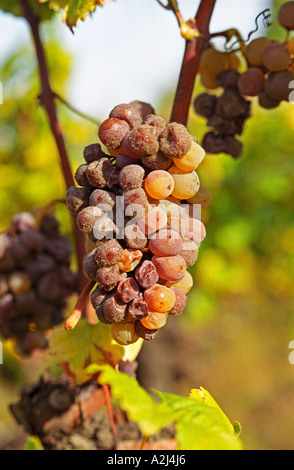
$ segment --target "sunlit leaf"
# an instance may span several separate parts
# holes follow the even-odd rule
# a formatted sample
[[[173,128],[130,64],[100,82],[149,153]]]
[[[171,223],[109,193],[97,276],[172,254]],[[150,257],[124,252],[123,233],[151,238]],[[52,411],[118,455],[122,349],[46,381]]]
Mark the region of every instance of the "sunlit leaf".
[[[97,5],[102,6],[108,1],[113,1],[111,0],[39,0],[40,2],[49,4],[49,8],[51,8],[55,11],[62,9],[63,11],[63,19],[71,30],[76,26],[79,20],[84,21],[89,14],[95,11]]]
[[[99,323],[95,325],[90,324],[85,320],[80,320],[77,326],[71,331],[65,330],[62,326],[53,330],[49,337],[50,347],[50,353],[57,357],[59,365],[63,367],[66,373],[70,376],[78,383],[83,383],[91,378],[91,374],[86,369],[89,364],[110,364],[114,367],[118,364],[120,360],[129,361],[133,361],[137,356],[143,343],[140,339],[135,344],[127,346],[122,346],[118,344],[112,339],[110,326]]]
[[[24,450],[35,451],[37,451],[44,450],[43,446],[41,442],[38,438],[33,436],[29,436],[26,441],[24,446]]]
[[[243,448],[240,440],[236,437],[234,427],[226,416],[208,392],[204,389],[192,390],[189,398],[161,392],[153,390],[159,398],[159,402],[153,399],[138,383],[135,379],[117,371],[110,367],[91,364],[86,370],[91,374],[99,373],[98,380],[100,384],[108,384],[111,388],[112,396],[118,400],[121,408],[127,413],[129,419],[137,423],[143,435],[150,437],[168,425],[175,423],[177,441],[180,450],[239,450]]]

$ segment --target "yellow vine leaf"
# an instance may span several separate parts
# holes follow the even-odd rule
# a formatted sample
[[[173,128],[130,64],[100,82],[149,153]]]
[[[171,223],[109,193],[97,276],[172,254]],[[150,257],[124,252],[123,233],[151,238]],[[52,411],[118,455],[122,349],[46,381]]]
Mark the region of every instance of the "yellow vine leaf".
[[[94,325],[90,324],[87,320],[81,319],[75,329],[68,331],[61,327],[55,328],[49,336],[50,354],[54,355],[57,359],[57,363],[64,369],[65,373],[73,379],[77,383],[81,384],[91,379],[91,375],[86,370],[87,366],[94,363],[99,365],[108,364],[116,368],[121,360],[130,362],[134,361],[139,353],[144,341],[140,339],[135,343],[128,346],[124,346],[120,345],[114,341],[111,335],[111,326],[100,323]]]

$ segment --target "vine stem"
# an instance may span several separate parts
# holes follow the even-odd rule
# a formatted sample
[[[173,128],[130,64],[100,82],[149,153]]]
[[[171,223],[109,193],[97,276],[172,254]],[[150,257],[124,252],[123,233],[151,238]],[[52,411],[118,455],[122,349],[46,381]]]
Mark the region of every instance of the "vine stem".
[[[82,315],[83,311],[86,306],[91,291],[95,285],[95,281],[88,281],[88,282],[84,288],[78,299],[74,309],[73,310],[70,315],[67,319],[65,323],[65,329],[67,330],[71,330],[75,328],[79,321]]]
[[[66,187],[74,186],[75,184],[62,131],[58,118],[55,103],[55,97],[50,85],[49,72],[45,52],[41,38],[40,31],[40,24],[39,19],[35,14],[28,0],[19,0],[23,10],[24,16],[30,27],[35,47],[41,85],[41,102],[47,114],[51,129],[58,151],[60,159],[61,167]],[[79,280],[80,290],[82,290],[86,283],[86,279],[83,272],[83,259],[85,254],[84,241],[84,236],[78,229],[74,219],[74,234],[79,271]]]
[[[207,43],[209,36],[209,26],[216,2],[216,0],[201,0],[199,8],[192,25],[196,29],[197,29],[202,36],[186,41],[186,46],[179,79],[178,83],[170,121],[173,122],[178,122],[186,126],[187,124],[190,105],[196,77],[199,67],[201,56]]]

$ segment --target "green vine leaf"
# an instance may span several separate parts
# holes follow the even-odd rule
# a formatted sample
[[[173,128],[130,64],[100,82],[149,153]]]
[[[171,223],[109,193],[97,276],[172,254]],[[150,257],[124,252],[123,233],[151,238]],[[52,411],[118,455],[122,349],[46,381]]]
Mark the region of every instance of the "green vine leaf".
[[[128,346],[122,346],[115,342],[111,335],[111,326],[100,323],[94,325],[90,324],[87,320],[81,319],[78,324],[73,330],[69,331],[61,327],[54,329],[49,336],[50,353],[58,358],[58,363],[64,370],[66,374],[72,378],[75,382],[80,384],[90,380],[93,374],[89,373],[86,369],[89,364],[109,364],[113,367],[116,367],[120,360],[129,361],[133,361],[137,356],[142,346],[142,341],[140,340],[133,344]]]
[[[37,437],[33,436],[28,436],[24,446],[24,450],[35,451],[37,451],[44,450],[43,446],[41,442]]]
[[[198,390],[192,390],[189,397],[183,397],[153,390],[161,401],[156,401],[140,386],[136,380],[107,366],[99,366],[92,363],[87,369],[88,373],[93,374],[98,373],[98,382],[102,384],[108,384],[111,388],[112,397],[118,399],[120,406],[127,414],[130,420],[136,422],[144,436],[149,437],[155,434],[168,425],[174,423],[179,450],[243,450],[242,443],[235,434],[235,429],[225,414],[207,391],[202,388]]]

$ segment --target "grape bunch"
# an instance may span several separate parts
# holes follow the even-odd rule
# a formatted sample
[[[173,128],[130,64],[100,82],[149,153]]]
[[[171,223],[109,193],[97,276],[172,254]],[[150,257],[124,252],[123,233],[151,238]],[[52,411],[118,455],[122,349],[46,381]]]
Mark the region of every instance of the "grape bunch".
[[[46,331],[63,321],[66,304],[66,298],[77,291],[77,276],[70,268],[71,249],[66,238],[60,234],[58,221],[53,216],[48,214],[44,216],[39,224],[34,216],[28,212],[22,212],[14,215],[10,228],[0,235],[0,335],[5,339],[13,339],[18,352],[28,357],[35,349],[45,349],[47,346]]]
[[[77,185],[68,189],[66,199],[69,210],[75,214],[78,227],[85,235],[86,255],[84,259],[84,271],[89,280],[95,283],[91,295],[91,301],[100,322],[111,325],[113,339],[118,343],[124,345],[132,344],[140,338],[149,341],[154,338],[158,330],[165,325],[169,316],[181,314],[186,306],[186,296],[193,284],[192,277],[188,270],[197,260],[199,246],[207,234],[200,216],[201,208],[209,205],[211,198],[209,190],[200,183],[196,170],[205,157],[205,152],[184,126],[176,122],[168,123],[156,114],[152,106],[147,103],[137,101],[127,104],[123,103],[115,107],[99,127],[98,136],[105,149],[98,142],[84,148],[84,163],[79,166],[75,175]]]
[[[205,118],[210,129],[203,138],[202,146],[208,152],[214,154],[225,152],[235,158],[241,156],[244,147],[238,138],[244,131],[244,127],[247,120],[251,115],[251,104],[253,97],[257,98],[260,106],[266,109],[275,109],[284,101],[289,101],[291,83],[294,79],[294,37],[290,38],[290,32],[294,30],[294,0],[282,5],[278,13],[278,23],[287,30],[287,37],[285,42],[281,43],[262,37],[252,40],[248,45],[242,44],[239,52],[240,58],[235,51],[231,53],[217,51],[211,43],[204,52],[201,59],[199,71],[202,84],[209,90],[217,90],[222,87],[223,93],[212,94],[205,92],[196,97],[194,101],[194,109],[197,114]]]

